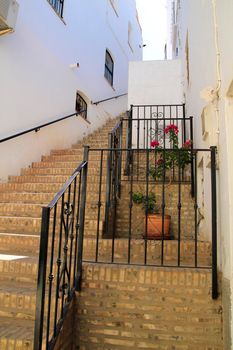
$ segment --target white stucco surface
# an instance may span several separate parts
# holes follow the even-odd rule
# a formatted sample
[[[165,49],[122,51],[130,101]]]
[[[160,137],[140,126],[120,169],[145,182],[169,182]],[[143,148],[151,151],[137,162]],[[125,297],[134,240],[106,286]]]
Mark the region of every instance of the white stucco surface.
[[[169,61],[152,61],[134,62],[130,62],[129,71],[128,106],[132,105],[136,105],[177,104],[183,104],[183,91],[181,69],[181,62],[178,60],[171,60]]]
[[[233,217],[232,213],[233,207],[233,169],[232,165],[233,133],[232,117],[233,113],[232,83],[233,79],[232,59],[233,53],[233,43],[231,37],[232,29],[233,7],[232,1],[226,0],[181,0],[176,2],[178,6],[178,33],[173,37],[173,47],[179,44],[179,56],[182,62],[182,74],[184,78],[184,85],[187,113],[194,116],[195,148],[208,148],[212,146],[217,146],[218,153],[217,157],[218,161],[217,181],[218,193],[218,267],[223,273],[222,277],[231,283],[231,302],[227,305],[230,315],[231,342],[228,338],[229,334],[228,330],[225,337],[226,349],[233,349],[233,336],[233,292]],[[204,157],[204,200],[205,204],[204,217],[210,217],[211,210],[210,189],[210,171],[207,157]],[[203,124],[201,118],[204,114],[205,134],[203,137]],[[189,65],[189,82],[187,75]],[[172,47],[168,51],[171,55]],[[224,329],[229,327],[225,323]],[[169,40],[168,45],[172,44]]]
[[[74,112],[76,92],[79,91],[85,96],[88,103],[88,119],[92,124],[87,124],[79,119],[70,120],[44,129],[38,133],[25,136],[1,145],[0,152],[1,161],[0,180],[6,180],[8,174],[18,174],[21,166],[26,166],[39,158],[42,153],[47,153],[53,148],[68,147],[86,134],[101,126],[109,117],[113,117],[126,110],[128,100],[124,97],[97,106],[91,105],[91,101],[97,101],[127,92],[128,74],[128,61],[133,60],[142,60],[142,33],[137,19],[135,0],[118,0],[118,6],[116,12],[109,0],[94,1],[90,0],[72,0],[64,2],[64,23],[57,15],[47,0],[37,1],[18,0],[20,6],[15,31],[11,34],[0,36],[0,118],[1,122],[0,139],[21,131]],[[110,52],[114,61],[114,79],[112,87],[104,76],[105,54],[107,48]],[[128,43],[128,25],[129,21],[132,27],[131,48]],[[71,68],[75,63],[79,63],[79,68]]]

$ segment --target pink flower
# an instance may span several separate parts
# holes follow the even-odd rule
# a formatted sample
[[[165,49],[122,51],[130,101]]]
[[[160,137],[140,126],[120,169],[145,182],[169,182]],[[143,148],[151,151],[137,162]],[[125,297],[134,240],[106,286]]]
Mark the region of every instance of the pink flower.
[[[159,142],[156,140],[151,141],[151,144],[150,144],[152,148],[157,148],[159,146]]]
[[[172,131],[173,132],[177,135],[179,131],[178,127],[176,125],[172,124],[171,124],[165,128],[165,133],[167,134]]]
[[[163,164],[164,163],[164,159],[163,158],[159,158],[156,162],[156,165],[159,166]]]
[[[182,148],[186,148],[186,149],[191,147],[192,141],[191,140],[187,140],[182,146]]]

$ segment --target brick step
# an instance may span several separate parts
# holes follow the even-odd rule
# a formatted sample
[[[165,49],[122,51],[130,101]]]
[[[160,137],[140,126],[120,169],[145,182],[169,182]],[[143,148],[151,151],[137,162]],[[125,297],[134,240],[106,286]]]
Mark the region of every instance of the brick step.
[[[1,193],[0,191],[0,202],[6,203],[8,202],[17,203],[33,203],[48,204],[53,198],[55,194],[56,193],[47,193],[43,192],[39,193],[27,192],[9,192]]]
[[[78,148],[71,148],[67,149],[63,149],[51,150],[50,155],[51,156],[76,156],[74,157],[78,156],[83,155],[83,147],[82,149]],[[99,157],[100,159],[101,150],[92,150],[92,148],[96,149],[100,148],[97,146],[89,149],[89,157],[92,157],[93,155],[93,158]],[[105,149],[103,152],[104,156],[107,152],[108,146],[106,147],[100,147]],[[82,157],[81,160],[83,159]],[[44,157],[43,158],[44,160]]]
[[[56,162],[48,161],[44,161],[40,162],[36,162],[32,163],[32,168],[72,168],[74,169],[78,167],[79,162],[63,161],[54,161]],[[100,165],[100,162],[95,160],[90,160],[88,164],[88,170],[98,167],[99,169]],[[107,166],[106,160],[105,160],[102,165],[103,168],[106,168]]]
[[[60,168],[62,167],[56,168],[51,167],[49,168],[29,168],[21,169],[21,175],[62,175],[66,175],[66,179],[72,175],[74,171],[74,168]],[[100,177],[97,175],[95,175],[97,171],[96,170],[96,166],[95,166],[88,168],[88,175],[93,175],[94,179],[98,179]]]
[[[18,208],[22,214],[27,216],[26,209],[30,209],[30,205],[36,205],[47,206],[55,196],[55,193],[42,193],[44,192],[39,193],[23,192],[6,192],[4,193],[0,193],[0,203],[1,211],[4,216],[8,209],[10,213],[11,209],[14,214],[14,206]],[[88,186],[89,190],[87,191],[86,200],[86,204],[87,208],[93,209],[97,206],[99,197],[99,193],[95,191],[97,191],[97,186]],[[105,192],[103,189],[101,197],[102,205],[103,207],[105,203]],[[25,208],[23,207],[20,209],[19,203],[23,205],[23,204],[29,204]],[[94,193],[90,193],[91,190]],[[72,194],[71,199],[72,201]]]
[[[76,164],[78,164],[82,162],[83,158],[83,154],[77,155],[71,155],[67,154],[63,155],[55,154],[55,155],[42,156],[42,162],[76,162]],[[94,152],[90,152],[88,160],[91,162],[101,161],[100,160],[100,151],[99,153],[92,151]],[[107,153],[106,151],[103,155],[103,160],[105,160],[106,162],[107,157]]]
[[[8,183],[0,184],[0,193],[14,192],[18,192],[47,193],[56,193],[61,189],[64,184],[64,182],[48,183],[40,183],[32,182],[34,183],[21,182],[22,183],[18,182],[14,183]],[[87,190],[89,191],[93,191],[94,189],[95,193],[99,187],[99,183],[97,182],[93,183],[92,184],[88,178]],[[105,184],[103,183],[101,188],[105,189]]]
[[[9,176],[9,183],[55,183],[64,184],[68,177],[66,176],[68,175],[52,175],[44,176],[28,175],[22,176]]]
[[[36,285],[37,280],[38,262],[38,257],[32,256],[26,256],[25,258],[21,258],[16,260],[0,260],[0,279],[1,284],[4,284],[1,281],[7,282],[11,281],[15,283],[27,283]]]
[[[0,217],[3,216],[36,217],[41,217],[42,213],[42,206],[46,206],[48,204],[47,202],[41,203],[33,203],[11,202],[13,203],[5,202],[0,202]],[[97,197],[92,195],[92,196],[88,195],[87,197],[86,208],[86,218],[92,218],[97,217],[98,206]],[[57,206],[57,212],[60,213],[61,207],[61,201]],[[102,216],[104,213],[104,204],[103,204],[100,211]],[[104,201],[104,196],[102,196],[102,201]],[[71,201],[72,203],[72,198]]]
[[[0,193],[7,192],[24,192],[43,193],[54,193],[58,192],[61,188],[63,184],[63,182],[57,183],[21,183],[18,182],[14,183],[4,183],[0,184]]]
[[[28,320],[24,320],[22,325],[22,320],[15,320],[10,318],[0,317],[0,349],[5,350],[11,349],[20,350],[33,350],[33,337],[34,325],[34,321]]]
[[[0,290],[0,317],[8,317],[16,319],[31,320],[35,320],[36,291],[36,284],[25,283],[17,283],[10,281],[4,282],[6,283],[1,283]]]
[[[214,350],[223,350],[222,338],[221,299],[213,301],[210,296],[211,288],[211,271],[207,270],[160,268],[147,267],[102,265],[94,264],[83,264],[83,276],[82,289],[77,298],[75,325],[76,335],[76,346],[83,349],[101,349],[101,345],[105,344],[110,349],[163,349],[167,350],[176,349],[182,350],[186,349],[197,350],[209,349]]]
[[[91,148],[108,148],[108,140],[105,139],[103,142],[103,140],[99,141],[99,142],[94,139],[92,140],[90,139],[89,141],[85,141],[85,139],[83,142],[75,144],[72,145],[72,149],[80,149],[80,147],[85,146],[89,146]]]
[[[41,217],[27,217],[5,216],[1,216],[0,219],[0,232],[5,233],[13,233],[28,234],[32,235],[35,234],[39,235],[40,234],[41,226]],[[96,231],[96,220],[87,220],[85,226],[85,231],[87,234],[89,233],[93,235]],[[101,220],[100,225],[101,231],[103,226],[103,222]],[[59,228],[60,223],[60,219],[58,222],[57,220],[57,227]],[[52,220],[51,218],[51,222],[52,224]]]
[[[180,266],[195,266],[195,241],[182,241],[180,245]],[[170,266],[177,266],[178,262],[178,241],[174,240],[164,240],[164,257],[163,264]],[[145,240],[141,239],[132,239],[130,249],[130,260],[131,264],[144,264]],[[147,242],[147,264],[156,265],[161,266],[161,252],[162,242],[158,240],[151,240]],[[209,267],[211,266],[211,244],[208,242],[198,242],[197,249],[197,262],[198,266]],[[128,263],[128,239],[116,239],[114,241],[114,262],[119,263]],[[107,263],[111,262],[112,252],[112,239],[102,239],[101,236],[98,243],[99,245],[98,261]],[[84,249],[83,258],[87,261],[95,261],[96,247],[96,237],[84,239]]]
[[[20,234],[12,233],[0,233],[0,242],[1,252],[5,254],[11,254],[16,255],[20,253],[20,254],[25,255],[29,255],[38,254],[39,252],[40,239],[40,235],[34,234],[34,235],[19,233]]]

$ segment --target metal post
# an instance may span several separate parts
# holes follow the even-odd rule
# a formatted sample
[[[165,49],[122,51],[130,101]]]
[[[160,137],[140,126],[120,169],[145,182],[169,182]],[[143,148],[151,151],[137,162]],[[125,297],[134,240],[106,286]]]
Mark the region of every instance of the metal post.
[[[131,105],[130,108],[130,110],[128,114],[128,125],[127,140],[126,144],[127,152],[126,161],[125,170],[125,174],[126,176],[129,175],[130,165],[131,152],[130,151],[132,147],[132,123],[133,109],[133,105]]]
[[[218,295],[218,289],[217,268],[217,201],[216,180],[216,147],[214,146],[210,147],[211,153],[211,192],[212,214],[212,297],[213,299],[217,299]]]
[[[34,350],[41,350],[42,348],[43,333],[44,313],[45,298],[46,276],[47,258],[48,242],[49,228],[50,212],[50,208],[46,207],[43,207],[42,210],[41,236],[40,241],[39,267],[38,276],[37,286],[36,307],[36,316],[34,334]]]
[[[77,275],[76,286],[76,290],[79,291],[81,290],[82,268],[83,243],[84,235],[85,216],[86,196],[87,182],[88,164],[89,146],[84,146],[84,153],[83,162],[87,162],[85,166],[82,171],[82,179],[81,192],[80,213],[80,226],[78,240],[78,259],[77,270],[78,268]]]
[[[185,104],[182,105],[183,113],[183,142],[187,141],[186,140],[186,127],[185,112]]]
[[[193,118],[191,115],[190,120],[190,132],[191,148],[191,194],[193,198],[195,194],[195,187],[194,180],[195,182],[194,165],[194,161],[193,146]]]
[[[109,220],[111,196],[111,187],[112,179],[111,181],[112,175],[112,150],[108,151],[107,167],[106,182],[106,196],[105,215],[105,226],[104,233],[105,231],[105,236],[108,236],[109,230]],[[112,135],[113,134],[109,133],[108,138],[108,143],[110,150],[112,147]]]

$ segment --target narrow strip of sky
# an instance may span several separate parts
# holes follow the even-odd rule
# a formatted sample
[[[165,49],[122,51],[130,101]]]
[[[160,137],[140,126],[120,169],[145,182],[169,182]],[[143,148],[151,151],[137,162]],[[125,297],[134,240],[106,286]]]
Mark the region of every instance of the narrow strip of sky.
[[[164,47],[166,42],[167,34],[167,15],[166,0],[136,0],[137,7],[138,13],[139,18],[142,29],[143,39],[143,43],[147,45],[143,50],[143,60],[160,60],[164,59]]]

